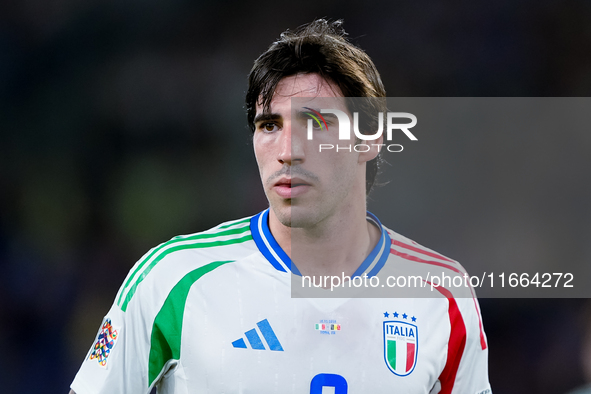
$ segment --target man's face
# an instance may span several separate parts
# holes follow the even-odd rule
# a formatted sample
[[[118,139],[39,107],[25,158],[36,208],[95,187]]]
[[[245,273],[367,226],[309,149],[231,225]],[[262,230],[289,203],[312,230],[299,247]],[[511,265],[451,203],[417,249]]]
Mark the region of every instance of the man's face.
[[[305,115],[306,107],[319,111],[323,109],[339,109],[350,115],[339,88],[316,74],[300,74],[282,79],[278,84],[268,112],[263,112],[263,108],[257,105],[257,112],[255,118],[254,149],[264,189],[272,209],[272,213],[283,225],[295,228],[315,226],[331,215],[336,215],[361,203],[365,210],[365,162],[376,156],[374,152],[364,153],[331,150],[319,151],[319,144],[346,145],[354,145],[356,141],[338,141],[338,122],[329,115],[324,115],[329,130],[315,128],[313,140],[307,140],[307,120],[312,118]],[[291,97],[306,98],[297,100],[299,104],[292,107]]]

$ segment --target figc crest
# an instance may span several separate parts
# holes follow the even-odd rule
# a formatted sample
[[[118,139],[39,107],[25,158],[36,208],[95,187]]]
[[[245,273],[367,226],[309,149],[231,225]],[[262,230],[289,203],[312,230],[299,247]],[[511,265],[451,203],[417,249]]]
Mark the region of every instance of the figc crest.
[[[406,322],[396,320],[394,321],[383,321],[384,348],[384,359],[390,371],[399,376],[406,376],[412,373],[416,364],[418,352],[418,329],[417,325]]]

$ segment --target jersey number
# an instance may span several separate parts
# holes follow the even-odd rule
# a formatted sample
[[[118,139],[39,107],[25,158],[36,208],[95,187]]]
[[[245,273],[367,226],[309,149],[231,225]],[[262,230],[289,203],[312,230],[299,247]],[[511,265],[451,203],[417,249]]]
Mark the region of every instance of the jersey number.
[[[334,387],[334,394],[347,394],[348,390],[348,386],[345,378],[339,375],[333,374],[326,374],[322,373],[324,374],[319,374],[313,377],[310,386],[310,394],[322,394],[323,387]]]

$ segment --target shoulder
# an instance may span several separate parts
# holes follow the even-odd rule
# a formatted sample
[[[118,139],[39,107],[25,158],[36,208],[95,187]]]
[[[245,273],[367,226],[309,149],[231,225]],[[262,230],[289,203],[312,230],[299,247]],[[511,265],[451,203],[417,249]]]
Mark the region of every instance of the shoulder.
[[[463,336],[467,335],[482,351],[487,348],[486,339],[483,328],[479,304],[474,290],[471,286],[468,273],[460,263],[395,232],[386,228],[391,240],[391,254],[397,263],[390,265],[396,267],[403,267],[393,272],[402,272],[406,275],[415,274],[420,277],[425,285],[422,289],[421,297],[424,297],[426,292],[429,296],[447,299],[447,306],[449,317],[449,321],[455,334],[459,331],[463,331]]]
[[[424,246],[410,239],[387,228],[385,228],[390,238],[390,255],[398,262],[397,267],[400,269],[405,269],[413,272],[422,273],[424,277],[428,281],[451,277],[453,282],[453,277],[464,278],[468,275],[466,270],[459,262],[440,253],[434,250]],[[456,283],[459,284],[460,280],[456,278]],[[449,288],[454,286],[445,286]]]
[[[424,246],[410,239],[387,228],[386,228],[391,240],[391,254],[398,256],[406,260],[419,264],[424,264],[442,268],[454,272],[462,274],[466,273],[465,269],[459,262],[448,257],[434,250]]]
[[[471,299],[477,297],[471,285],[469,274],[459,262],[404,236],[384,227],[390,239],[390,256],[382,274],[388,276],[401,276],[419,278],[422,287],[418,288],[406,289],[410,294],[414,294],[419,297],[429,296],[462,299]]]
[[[137,261],[128,274],[116,297],[116,304],[125,312],[131,301],[138,296],[144,299],[148,298],[157,302],[164,297],[184,278],[189,275],[195,276],[195,271],[208,272],[230,262],[234,262],[256,252],[256,246],[253,241],[250,229],[250,216],[237,220],[229,221],[202,232],[177,236],[151,249]]]

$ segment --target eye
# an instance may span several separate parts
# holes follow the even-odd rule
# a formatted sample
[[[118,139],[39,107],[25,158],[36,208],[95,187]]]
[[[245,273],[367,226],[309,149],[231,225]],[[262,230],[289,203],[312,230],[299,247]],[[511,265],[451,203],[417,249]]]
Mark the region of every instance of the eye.
[[[262,123],[259,125],[259,129],[266,133],[271,133],[277,131],[279,128],[277,124],[272,122],[264,122],[266,123]]]
[[[323,128],[322,124],[318,122],[314,119],[311,119],[310,117],[309,121],[311,121],[313,129],[315,129],[319,130]]]
[[[307,115],[304,119],[306,122],[306,124],[311,124],[312,128],[316,130],[324,129],[324,126],[318,118],[312,114],[308,113],[304,114]]]

